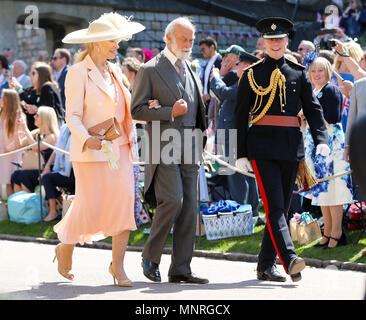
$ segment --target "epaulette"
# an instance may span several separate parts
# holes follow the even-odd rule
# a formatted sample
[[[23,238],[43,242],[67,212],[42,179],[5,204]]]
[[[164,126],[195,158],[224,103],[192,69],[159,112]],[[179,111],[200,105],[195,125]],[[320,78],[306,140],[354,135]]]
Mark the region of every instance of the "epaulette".
[[[257,65],[258,65],[264,61],[264,58],[261,59],[247,67],[244,71],[238,82],[239,85],[241,79],[245,73],[247,71],[251,68]]]
[[[261,59],[256,62],[255,62],[248,67],[249,68],[251,68],[263,62],[264,60],[264,58]]]
[[[297,63],[298,62],[293,62],[293,61],[288,59],[285,57],[286,62],[291,65],[291,64],[295,66],[300,67],[302,69],[306,69],[306,67],[301,64]]]

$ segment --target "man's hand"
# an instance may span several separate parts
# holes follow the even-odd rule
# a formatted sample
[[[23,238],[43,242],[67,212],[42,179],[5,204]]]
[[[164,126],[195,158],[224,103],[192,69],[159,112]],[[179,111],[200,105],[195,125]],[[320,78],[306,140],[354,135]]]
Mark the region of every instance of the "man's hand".
[[[161,108],[161,106],[158,100],[154,99],[155,100],[148,100],[149,105],[149,109],[156,109]]]
[[[241,158],[236,160],[236,167],[241,170],[245,172],[246,173],[250,172],[248,171],[253,171],[252,165],[251,165],[250,161],[246,158]]]
[[[348,146],[346,146],[344,152],[344,159],[348,164],[350,161],[350,157],[349,159],[350,151],[350,147]]]
[[[210,94],[205,94],[202,96],[204,103],[205,101],[205,103],[211,99],[211,98]]]
[[[325,157],[329,155],[330,153],[330,147],[329,149],[328,145],[324,144],[318,144],[316,148],[316,155],[320,154],[320,155]]]
[[[181,116],[187,113],[188,109],[188,107],[186,101],[182,99],[178,99],[173,106],[172,110],[172,114],[174,118]]]
[[[214,67],[215,68],[212,68],[210,75],[210,80],[211,82],[214,77],[216,78],[220,78],[220,71],[219,69]]]

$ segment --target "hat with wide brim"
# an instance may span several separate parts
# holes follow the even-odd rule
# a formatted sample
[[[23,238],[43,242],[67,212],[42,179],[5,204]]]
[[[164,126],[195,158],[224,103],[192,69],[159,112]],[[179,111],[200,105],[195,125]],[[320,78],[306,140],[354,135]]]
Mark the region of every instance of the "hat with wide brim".
[[[62,42],[70,44],[75,44],[96,42],[121,39],[121,40],[130,38],[132,35],[142,31],[145,29],[145,26],[137,22],[133,22],[120,15],[116,13],[110,13],[102,15],[99,19],[95,20],[90,23],[88,28],[83,29],[72,32],[65,36],[62,40]]]

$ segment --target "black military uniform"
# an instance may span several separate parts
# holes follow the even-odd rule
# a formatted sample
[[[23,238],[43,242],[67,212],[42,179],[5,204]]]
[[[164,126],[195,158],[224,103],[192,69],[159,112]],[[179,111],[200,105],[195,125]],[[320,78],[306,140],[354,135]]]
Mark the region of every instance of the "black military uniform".
[[[298,168],[299,161],[304,159],[303,139],[297,116],[302,106],[304,114],[308,122],[315,144],[328,144],[328,138],[322,109],[312,91],[312,86],[306,75],[304,67],[288,60],[283,57],[277,60],[267,56],[246,69],[240,80],[235,113],[238,147],[238,158],[248,158],[251,162],[254,170],[266,213],[267,222],[262,242],[257,269],[257,275],[259,280],[286,281],[285,277],[280,276],[274,264],[277,254],[286,272],[291,275],[293,282],[301,279],[300,271],[305,267],[305,262],[297,256],[289,232],[286,218],[290,203]],[[264,18],[257,23],[257,28],[264,38],[281,38],[291,33],[293,25],[289,20],[281,18]],[[253,123],[249,128],[248,121]]]

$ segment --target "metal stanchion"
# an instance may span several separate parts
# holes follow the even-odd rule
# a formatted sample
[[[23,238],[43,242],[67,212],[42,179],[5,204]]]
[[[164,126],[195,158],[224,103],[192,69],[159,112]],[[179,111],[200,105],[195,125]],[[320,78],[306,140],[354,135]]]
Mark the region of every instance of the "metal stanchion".
[[[41,231],[43,234],[44,230],[43,211],[42,198],[42,188],[41,175],[42,171],[41,164],[41,149],[40,151],[41,138],[40,134],[37,134],[38,150],[38,165],[39,181],[40,191],[39,189],[40,199],[40,209],[41,227]]]

